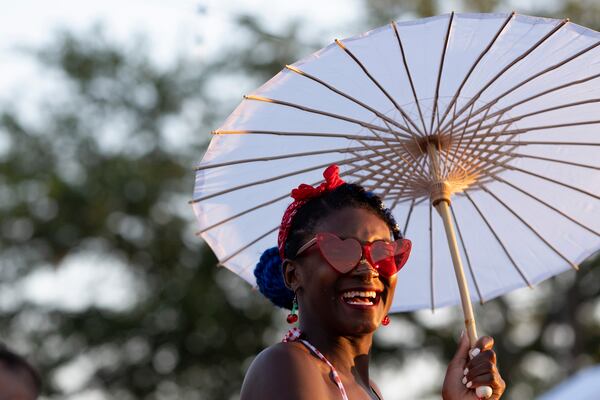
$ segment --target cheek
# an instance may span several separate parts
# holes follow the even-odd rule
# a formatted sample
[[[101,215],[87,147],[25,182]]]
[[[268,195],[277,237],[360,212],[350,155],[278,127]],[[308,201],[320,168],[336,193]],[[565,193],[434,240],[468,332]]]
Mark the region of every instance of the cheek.
[[[386,311],[389,310],[392,304],[396,287],[397,283],[397,276],[390,277],[386,285],[385,281],[384,283],[387,288],[388,292],[386,306]]]
[[[307,257],[306,261],[302,266],[302,286],[305,292],[309,293],[313,293],[321,295],[331,295],[335,293],[335,289],[339,274],[319,256]]]

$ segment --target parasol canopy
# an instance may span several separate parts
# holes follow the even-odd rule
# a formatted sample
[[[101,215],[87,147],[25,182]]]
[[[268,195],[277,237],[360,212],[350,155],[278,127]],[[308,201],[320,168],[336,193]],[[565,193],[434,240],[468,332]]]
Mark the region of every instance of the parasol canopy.
[[[464,280],[474,301],[483,302],[523,286],[530,286],[576,266],[600,248],[600,33],[567,21],[512,14],[449,14],[412,21],[397,21],[357,36],[337,41],[289,66],[246,97],[216,131],[197,170],[192,204],[200,226],[199,233],[213,249],[220,263],[255,286],[253,269],[262,252],[277,243],[277,231],[292,188],[301,183],[319,184],[323,168],[338,163],[343,180],[360,184],[382,197],[397,219],[403,235],[413,241],[412,257],[399,274],[392,312],[451,306],[462,301],[444,223],[434,208],[448,203],[446,219],[454,230],[458,254],[464,265]]]

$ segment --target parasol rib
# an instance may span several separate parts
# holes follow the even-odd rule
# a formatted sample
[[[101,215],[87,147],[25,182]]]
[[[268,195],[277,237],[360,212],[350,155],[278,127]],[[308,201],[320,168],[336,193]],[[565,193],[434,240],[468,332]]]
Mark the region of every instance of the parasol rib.
[[[320,155],[332,153],[348,153],[356,151],[361,151],[375,149],[384,149],[390,147],[386,142],[386,145],[372,146],[362,146],[347,148],[349,147],[342,148],[294,153],[290,153],[281,155],[273,156],[252,158],[236,160],[225,162],[210,164],[196,166],[193,171],[200,171],[215,168],[240,164],[251,163],[256,162],[271,161],[290,158],[295,158],[307,156]]]
[[[577,80],[573,81],[542,91],[524,99],[505,107],[494,112],[488,115],[488,119],[502,113],[504,113],[520,105],[524,104],[548,94],[554,92],[583,83],[587,82],[591,80],[596,79],[600,77],[600,73]],[[477,123],[477,121],[473,121],[469,126]]]
[[[400,113],[414,128],[419,134],[423,135],[423,134],[412,120],[406,113],[398,104],[395,100],[375,78],[371,74],[358,58],[339,40],[335,38],[335,43],[351,58],[354,60],[354,61],[367,76],[378,88],[390,101],[394,106]]]
[[[544,42],[565,25],[569,21],[568,19],[564,19],[557,24],[552,30],[542,37],[542,38],[526,51],[509,63],[480,89],[459,111],[458,114],[459,116],[463,114],[466,109],[476,102],[480,98],[484,91],[488,88],[501,76],[520,61],[526,57],[530,54]],[[443,132],[447,128],[447,123],[442,129]]]
[[[444,172],[445,176],[447,176],[449,167],[448,166],[448,159],[449,153],[448,151],[444,151],[445,156],[444,159]],[[449,139],[451,143],[453,142],[451,134],[447,135],[440,135],[440,137],[446,138],[450,138]],[[454,130],[454,117],[453,117],[451,126],[452,126],[451,132]],[[456,104],[453,108],[453,115],[455,114],[456,110]],[[461,140],[460,138],[459,143],[462,139],[462,135],[461,134]],[[438,120],[438,124],[439,126],[439,122]]]
[[[250,95],[245,95],[244,99],[264,102],[294,108],[305,112],[312,113],[348,122],[356,124],[364,127],[373,129],[388,133],[398,137],[410,138],[411,136],[395,131],[387,129],[377,125],[371,124],[367,122],[341,115],[321,110],[315,109],[297,104],[285,101],[260,96]]]
[[[479,298],[480,304],[484,304],[484,300],[479,287],[474,271],[471,264],[469,254],[466,247],[456,216],[454,211],[454,207],[450,204],[449,208],[450,208],[453,220],[456,227],[457,231],[465,256],[471,277],[477,292]]]
[[[286,65],[287,69],[309,79],[310,79],[320,84],[335,93],[355,103],[371,112],[384,121],[392,124],[408,133],[412,136],[415,136],[415,134],[408,126],[404,126],[399,123],[393,119],[387,116],[376,109],[340,90],[328,83],[310,74],[305,72],[294,66]]]
[[[415,204],[416,199],[412,199],[406,219],[403,231],[402,232],[403,236],[406,237],[406,235],[409,224],[411,217]],[[397,197],[395,201],[395,203],[397,202],[400,197]]]
[[[415,162],[413,163],[409,162],[405,157],[398,153],[398,146],[388,146],[392,151],[404,161],[404,165],[410,167],[409,172],[411,170],[418,173],[424,180],[428,179],[424,172],[425,171],[423,167],[414,157],[410,151],[406,147],[405,143],[400,143],[400,145],[410,156]],[[387,179],[379,180],[381,183],[385,181],[389,182],[392,185],[397,185],[399,181],[412,182],[420,182],[419,180],[413,179],[405,179],[404,171],[406,171],[406,166],[399,171],[392,171],[395,173],[391,174],[397,178],[395,179],[390,179],[388,174],[386,175]],[[388,159],[388,160],[397,165],[399,164],[396,161]],[[365,161],[369,161],[371,160],[365,157]],[[372,162],[369,166],[369,168],[374,165]],[[363,144],[360,140],[359,143]],[[374,132],[375,136],[377,134]]]
[[[495,154],[509,156],[515,158],[524,158],[533,159],[551,162],[590,169],[596,170],[600,170],[600,166],[596,166],[587,164],[577,163],[569,161],[556,159],[519,153],[504,152],[496,150],[491,151]],[[518,143],[514,143],[515,146],[518,146]]]
[[[464,193],[467,198],[471,203],[486,225],[489,229],[496,240],[501,247],[515,269],[529,288],[533,287],[524,273],[509,253],[507,248],[482,212],[466,190],[462,193]]]
[[[368,148],[374,153],[380,156],[385,159],[385,160],[390,162],[391,165],[394,165],[396,163],[392,158],[388,157],[386,153],[383,153],[378,150],[373,148],[369,148],[368,144],[365,143],[361,141],[358,142]],[[391,181],[391,179],[389,178],[391,174],[386,171],[393,172],[389,168],[388,169],[380,171],[382,175],[386,177]],[[387,154],[393,154],[399,155],[394,147],[389,147],[389,149],[393,152]],[[403,161],[407,164],[412,167],[413,165],[412,163],[408,162],[407,161],[404,157],[401,157]],[[369,159],[365,156],[364,160],[366,161]],[[416,168],[415,171],[417,171]]]
[[[490,108],[500,100],[517,89],[523,86],[537,78],[566,64],[571,61],[595,48],[600,45],[600,41],[598,41],[591,45],[571,56],[533,75],[532,75],[515,85],[484,105],[475,112],[474,115],[478,115],[484,109]]]
[[[219,261],[220,264],[224,264],[225,262],[229,261],[236,256],[242,253],[242,252],[269,235],[279,229],[279,224],[278,226],[261,235],[257,238],[248,243],[235,251],[231,254],[227,256],[223,259]],[[287,198],[290,195],[286,195]],[[356,182],[359,183],[360,185],[360,182]]]
[[[587,125],[600,124],[600,120],[590,120],[588,121],[573,122],[571,123],[557,124],[541,126],[537,126],[529,128],[517,129],[509,131],[498,133],[492,133],[480,135],[472,135],[474,139],[479,138],[485,138],[501,136],[519,134],[535,131],[543,130],[548,129],[553,129],[565,127],[569,127]]]
[[[531,198],[544,205],[562,216],[572,222],[595,235],[600,237],[600,233],[585,225],[576,220],[565,213],[536,196],[528,192],[503,178],[496,176],[494,176],[495,179],[507,185]]]
[[[396,23],[392,22],[391,24],[393,28],[398,42],[402,57],[403,63],[411,88],[416,105],[423,128],[423,132],[426,132],[426,128],[424,119],[420,105],[420,103],[417,96],[416,91],[410,70],[404,50],[404,48],[398,32]]]
[[[466,129],[464,129],[461,134],[460,140],[459,141],[457,145],[454,149],[454,154],[458,153],[459,150],[461,150],[461,154],[458,158],[458,160],[462,161],[465,156],[465,154],[470,147],[473,141],[473,135],[469,135],[468,143],[464,146],[461,148],[462,142]],[[489,134],[491,130],[491,128],[485,133]],[[505,131],[508,127],[508,124],[504,129]],[[486,146],[489,148],[489,145]],[[501,116],[498,117],[501,118]]]
[[[236,256],[242,253],[242,252],[261,240],[279,229],[279,225],[276,227],[261,235],[257,238],[240,248],[224,258],[225,259],[219,260],[219,263],[224,265],[225,263],[229,261]]]
[[[579,266],[567,258],[546,239],[532,226],[522,217],[512,209],[502,200],[488,188],[482,185],[482,189],[489,194],[503,206],[512,214],[543,242],[561,258],[565,261],[575,270],[579,270]]]
[[[512,145],[517,147],[521,146],[525,146],[532,145],[530,146],[543,145],[547,145],[568,146],[572,145],[577,146],[600,146],[600,142],[594,143],[596,142],[568,142],[546,141],[520,141],[516,142],[506,141],[498,141],[493,144],[502,145]],[[477,141],[476,143],[483,143],[483,141]]]
[[[452,157],[457,166],[464,161],[470,160],[471,163],[474,159],[478,161],[474,164],[469,166],[472,172],[476,170],[481,163],[481,159],[483,156],[483,154],[488,154],[490,153],[495,154],[496,149],[491,149],[490,146],[497,145],[498,139],[496,138],[489,141],[483,141],[477,146],[473,150],[469,147],[463,146],[461,154],[457,159],[454,154],[458,152],[458,148],[455,148]],[[505,132],[511,125],[507,125],[503,129]],[[472,137],[469,141],[469,146],[472,144]],[[488,129],[487,134],[492,129]]]
[[[225,219],[217,222],[195,233],[199,235],[208,231],[214,228],[251,212],[269,205],[286,198],[289,198],[290,196],[289,192],[285,194],[276,198],[260,204],[251,208],[244,210]],[[363,166],[360,166],[340,173],[340,177],[347,176],[358,170],[363,169]],[[313,186],[317,185],[323,181],[322,179],[311,184]],[[359,183],[363,181],[358,181],[353,183]],[[365,178],[367,179],[371,176],[367,176]],[[374,171],[373,173],[370,175],[374,175]]]
[[[437,129],[438,134],[440,131],[439,129],[441,125],[445,120],[449,112],[452,107],[456,107],[456,102],[464,86],[479,63],[492,47],[495,42],[502,32],[513,18],[516,14],[513,10],[507,17],[490,42],[486,47],[480,54],[467,73],[454,95],[447,107],[440,121],[438,123]],[[454,114],[453,121],[456,117]]]
[[[265,179],[255,181],[230,188],[204,196],[196,199],[192,199],[189,203],[192,204],[212,198],[235,191],[249,187],[258,185],[293,176],[327,167],[332,164],[343,165],[351,163],[364,158],[362,157],[356,157],[356,158],[344,160],[340,160],[302,169],[279,175]]]
[[[390,186],[396,186],[399,182],[403,181],[406,183],[415,182],[419,182],[416,178],[412,178],[412,175],[405,174],[405,171],[410,172],[411,168],[415,172],[415,167],[409,163],[402,164],[403,168],[399,171],[391,171],[391,167],[398,165],[395,160],[385,157],[384,159],[389,162],[389,165],[384,166],[380,164],[375,165],[373,158],[369,156],[354,154],[361,159],[358,161],[365,161],[367,164],[361,166],[362,170],[366,168],[370,170],[373,168],[380,168],[373,171],[382,175],[381,179],[372,178],[381,185],[385,182],[389,183]],[[390,147],[391,152],[394,152],[394,148]],[[379,151],[377,155],[383,156]],[[386,154],[390,154],[389,150]],[[351,165],[355,165],[352,161]]]
[[[363,184],[370,190],[375,191],[384,188],[388,191],[388,186],[393,187],[397,185],[397,183],[407,183],[403,186],[408,186],[415,180],[394,180],[390,178],[386,174],[386,179],[377,179],[377,175],[381,171],[377,169],[372,169],[374,165],[357,165],[353,163],[349,164],[357,167],[352,171],[369,171],[369,173],[365,175],[361,175],[357,173],[351,173],[347,175],[356,178],[361,182],[365,182],[366,180],[370,180],[375,181],[378,185],[369,185]],[[383,182],[390,182],[390,185],[384,185]],[[393,164],[389,164],[383,167],[387,167]],[[405,164],[404,169],[408,168]]]
[[[454,153],[455,156],[458,151],[460,146],[461,146],[467,126],[467,124],[465,124],[463,128],[460,136],[458,141],[458,145],[456,146],[453,145],[454,148],[455,146]],[[453,114],[453,118],[451,122],[453,124],[451,124],[453,128],[448,134],[444,134],[445,137],[448,137],[452,138],[452,133],[454,133],[455,110],[454,110]],[[472,112],[473,107],[472,105],[471,110]]]
[[[400,140],[400,144],[403,149],[409,156],[417,166],[418,166],[420,171],[416,171],[419,172],[422,176],[425,174],[425,170],[419,162],[412,153],[406,146],[405,142]],[[424,153],[423,152],[418,141],[418,140],[415,139],[414,141],[422,155]],[[400,153],[396,152],[396,154],[406,162],[408,163]],[[374,131],[370,131],[377,136],[380,136]],[[394,146],[390,146],[391,148],[395,150],[397,148]],[[388,144],[387,140],[381,140],[385,142],[384,143]],[[415,171],[417,170],[415,166]]]
[[[484,157],[480,157],[491,163],[503,168],[516,171],[530,175],[556,184],[573,190],[589,196],[594,198],[600,201],[600,196],[596,195],[585,190],[551,178],[529,171],[513,166],[508,165],[505,163],[500,163],[490,159]]]
[[[445,37],[444,42],[442,53],[440,61],[438,73],[435,93],[434,97],[433,110],[431,115],[431,119],[429,131],[430,136],[433,132],[433,126],[434,120],[437,112],[438,107],[439,91],[445,58],[447,50],[452,24],[454,17],[454,12],[452,12],[449,18],[448,25]]]
[[[242,211],[227,218],[214,223],[211,225],[202,229],[196,232],[196,235],[200,235],[208,231],[224,224],[230,221],[238,218],[251,212],[285,199],[290,197],[289,192],[284,195],[280,196],[273,199],[250,208]]]
[[[313,137],[338,138],[342,138],[350,140],[359,140],[380,141],[380,139],[368,136],[338,133],[314,132],[289,132],[283,131],[261,130],[218,130],[210,132],[214,135],[226,135],[249,134],[259,134],[281,136],[290,136]],[[395,139],[388,139],[388,141],[395,141]]]
[[[392,151],[407,164],[411,165],[414,171],[418,173],[421,177],[426,178],[425,171],[421,168],[417,161],[412,154],[406,147],[406,146],[402,141],[400,144],[409,156],[412,160],[413,158],[414,164],[406,159],[401,153],[397,151],[396,146],[388,146]],[[375,131],[371,131],[375,136],[379,137],[386,144],[390,144],[385,139],[380,137]],[[358,142],[364,146],[369,146],[369,145],[360,141]]]
[[[600,102],[600,98],[599,98],[585,100],[564,104],[548,108],[535,111],[518,116],[510,118],[506,120],[498,120],[491,124],[487,125],[479,126],[475,129],[470,130],[466,130],[466,133],[472,133],[476,132],[480,129],[485,128],[491,128],[508,124],[533,116],[543,114],[549,112],[555,111],[561,109],[596,103]],[[484,118],[480,119],[479,122],[480,124],[486,119],[485,115]]]

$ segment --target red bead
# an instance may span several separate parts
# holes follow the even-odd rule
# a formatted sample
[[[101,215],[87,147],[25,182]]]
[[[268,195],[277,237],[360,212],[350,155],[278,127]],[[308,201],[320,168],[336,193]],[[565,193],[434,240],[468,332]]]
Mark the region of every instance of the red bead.
[[[296,323],[298,320],[298,315],[296,314],[289,314],[287,317],[287,322],[290,324]]]
[[[390,321],[390,319],[388,315],[386,315],[383,319],[382,321],[382,325],[386,326],[389,325]]]

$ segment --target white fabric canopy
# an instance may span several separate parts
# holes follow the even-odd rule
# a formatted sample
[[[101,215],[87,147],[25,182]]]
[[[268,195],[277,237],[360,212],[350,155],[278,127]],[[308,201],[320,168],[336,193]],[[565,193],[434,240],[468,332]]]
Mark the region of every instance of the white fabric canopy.
[[[460,300],[443,226],[430,200],[432,165],[423,150],[429,143],[436,147],[444,180],[450,183],[459,246],[473,301],[485,301],[517,288],[533,284],[574,267],[600,248],[600,48],[600,33],[565,21],[510,14],[450,14],[408,22],[397,22],[330,45],[288,67],[245,98],[217,131],[197,171],[192,205],[200,223],[200,233],[224,265],[254,286],[253,268],[264,250],[277,244],[277,231],[283,212],[291,200],[288,193],[300,183],[321,183],[323,168],[336,162],[345,181],[357,182],[383,197],[392,210],[405,236],[413,241],[413,254],[399,276],[392,311],[404,311],[458,304]]]

